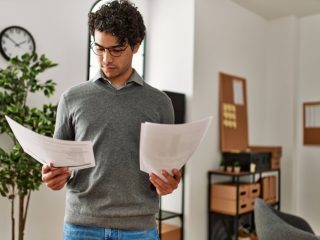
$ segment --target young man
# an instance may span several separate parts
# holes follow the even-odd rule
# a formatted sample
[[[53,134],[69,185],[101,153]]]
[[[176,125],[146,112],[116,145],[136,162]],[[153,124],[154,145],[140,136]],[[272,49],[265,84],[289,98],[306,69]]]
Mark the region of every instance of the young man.
[[[166,95],[145,83],[132,67],[132,57],[138,50],[141,42],[145,35],[145,28],[142,17],[136,7],[127,1],[112,1],[104,5],[95,13],[89,13],[89,27],[94,40],[91,47],[97,56],[101,69],[93,79],[70,89],[63,94],[59,104],[54,137],[61,139],[81,141],[88,140],[93,142],[96,166],[92,168],[74,171],[72,178],[68,168],[55,168],[51,165],[44,166],[42,170],[42,180],[48,187],[54,190],[61,190],[67,182],[67,190],[64,235],[65,240],[91,239],[130,240],[147,240],[158,239],[155,215],[158,211],[158,195],[170,194],[179,185],[181,174],[179,170],[173,169],[171,174],[165,171],[161,171],[167,182],[152,173],[149,175],[139,170],[139,143],[141,122],[174,123],[172,103]]]

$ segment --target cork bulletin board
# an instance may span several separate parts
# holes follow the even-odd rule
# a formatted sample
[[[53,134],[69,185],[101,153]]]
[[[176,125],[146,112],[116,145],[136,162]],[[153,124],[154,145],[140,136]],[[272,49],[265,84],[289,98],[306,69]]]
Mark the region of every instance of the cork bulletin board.
[[[303,105],[303,137],[304,145],[319,145],[320,147],[320,102],[305,102]]]
[[[219,102],[220,124],[220,147],[222,152],[236,152],[245,151],[248,147],[248,130],[247,107],[246,80],[244,78],[231,75],[224,73],[220,73],[219,76]]]

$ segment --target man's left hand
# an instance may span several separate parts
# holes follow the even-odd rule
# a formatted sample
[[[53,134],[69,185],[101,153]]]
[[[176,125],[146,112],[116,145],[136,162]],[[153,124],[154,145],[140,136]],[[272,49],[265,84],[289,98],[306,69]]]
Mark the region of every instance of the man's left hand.
[[[149,174],[149,178],[151,182],[156,188],[158,194],[163,196],[171,193],[177,188],[179,183],[181,179],[181,172],[177,169],[173,169],[172,171],[172,175],[171,175],[165,170],[161,170],[161,173],[163,176],[167,181],[162,180],[161,178],[156,175],[157,174],[151,173]]]

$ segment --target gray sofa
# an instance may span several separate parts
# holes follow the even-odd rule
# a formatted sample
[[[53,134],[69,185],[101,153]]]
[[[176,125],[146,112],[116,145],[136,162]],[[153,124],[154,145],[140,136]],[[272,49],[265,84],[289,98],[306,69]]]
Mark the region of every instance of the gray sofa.
[[[297,216],[281,212],[273,208],[263,200],[259,198],[256,198],[254,206],[254,214],[256,230],[259,240],[319,240],[320,238],[315,235],[312,229],[308,223],[303,219]]]

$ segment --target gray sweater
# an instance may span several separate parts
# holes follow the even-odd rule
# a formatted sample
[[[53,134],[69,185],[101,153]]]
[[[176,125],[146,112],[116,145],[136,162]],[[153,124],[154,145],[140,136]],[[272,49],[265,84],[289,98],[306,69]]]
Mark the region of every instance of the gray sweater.
[[[71,88],[62,95],[58,108],[54,137],[59,139],[81,141],[92,140],[96,164],[96,167],[75,171],[74,177],[69,180],[67,187],[65,222],[73,224],[110,228],[129,229],[144,229],[156,226],[155,215],[158,210],[158,195],[149,180],[148,174],[139,170],[139,144],[141,123],[145,122],[164,123],[174,123],[174,118],[172,104],[168,96],[144,82],[138,74],[134,71],[126,86],[118,91],[101,77],[101,73],[91,80]]]

